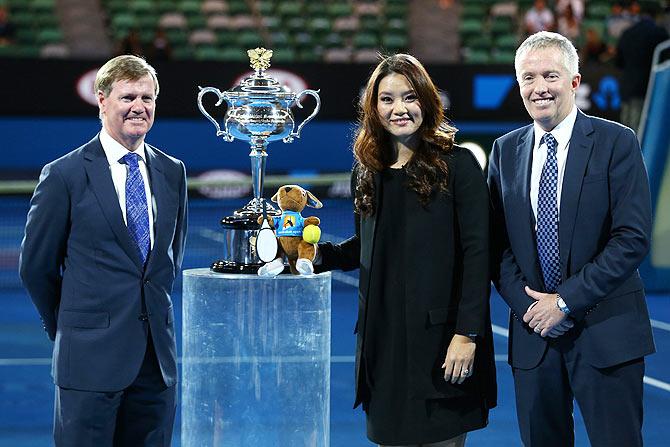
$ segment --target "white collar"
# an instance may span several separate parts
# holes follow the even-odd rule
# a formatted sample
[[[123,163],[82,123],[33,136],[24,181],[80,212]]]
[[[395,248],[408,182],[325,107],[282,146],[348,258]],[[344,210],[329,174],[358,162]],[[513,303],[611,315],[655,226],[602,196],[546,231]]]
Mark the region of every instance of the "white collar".
[[[550,131],[549,131],[556,140],[558,145],[558,150],[562,150],[566,148],[571,138],[577,115],[577,108],[575,104],[570,113],[556,126]],[[536,150],[540,145],[540,141],[544,134],[548,132],[541,128],[537,122],[533,122],[535,142],[534,147]]]
[[[130,151],[112,137],[109,134],[103,126],[101,129],[99,138],[107,159],[110,166],[120,162],[118,161],[131,151]],[[146,164],[145,144],[144,142],[133,152],[140,156]]]

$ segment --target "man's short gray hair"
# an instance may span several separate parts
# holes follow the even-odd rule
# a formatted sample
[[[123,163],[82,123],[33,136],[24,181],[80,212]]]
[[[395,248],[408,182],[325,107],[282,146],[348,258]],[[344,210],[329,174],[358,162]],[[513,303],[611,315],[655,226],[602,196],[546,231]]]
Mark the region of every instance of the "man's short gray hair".
[[[564,65],[572,77],[579,73],[579,57],[576,49],[569,39],[560,34],[546,31],[540,31],[528,37],[518,48],[515,55],[515,70],[518,70],[519,60],[528,52],[540,49],[552,48],[556,48],[560,50],[563,57]]]

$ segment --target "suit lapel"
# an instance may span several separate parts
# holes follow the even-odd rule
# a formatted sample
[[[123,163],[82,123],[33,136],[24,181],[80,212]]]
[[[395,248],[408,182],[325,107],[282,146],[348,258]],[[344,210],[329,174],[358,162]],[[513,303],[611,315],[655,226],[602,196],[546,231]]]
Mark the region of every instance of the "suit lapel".
[[[510,202],[510,205],[516,205],[505,215],[510,222],[509,228],[513,228],[520,236],[518,240],[524,244],[523,251],[530,254],[530,263],[533,267],[532,272],[533,278],[528,278],[535,287],[543,284],[537,251],[535,231],[535,224],[530,199],[530,181],[534,140],[534,129],[531,124],[519,138],[514,157],[514,196],[521,200]]]
[[[593,129],[589,118],[579,111],[578,112],[570,142],[564,174],[561,196],[559,230],[559,239],[561,270],[563,277],[567,277],[567,263],[569,256],[579,202],[583,179],[593,147],[593,140],[591,136]]]
[[[102,212],[115,235],[120,245],[140,270],[143,269],[136,243],[131,238],[127,228],[124,222],[118,199],[111,176],[110,171],[109,164],[99,140],[99,137],[95,137],[84,149],[85,169],[93,191],[100,205]]]
[[[162,219],[161,212],[165,212],[168,208],[166,193],[166,180],[163,173],[163,168],[154,150],[149,145],[145,145],[145,151],[150,183],[151,187],[151,192],[155,201],[156,205],[154,212],[154,241],[153,248],[150,252],[147,262],[147,269],[148,269],[156,251],[162,242],[162,236],[167,234],[167,229],[163,227],[170,224],[171,219]]]

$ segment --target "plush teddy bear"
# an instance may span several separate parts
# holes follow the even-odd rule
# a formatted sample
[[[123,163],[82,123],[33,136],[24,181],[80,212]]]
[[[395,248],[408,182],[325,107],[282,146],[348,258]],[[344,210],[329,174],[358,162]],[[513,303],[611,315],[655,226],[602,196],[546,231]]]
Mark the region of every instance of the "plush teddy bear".
[[[282,212],[280,216],[267,217],[270,227],[274,228],[279,244],[277,256],[274,260],[262,266],[258,271],[258,276],[275,276],[282,272],[284,268],[283,256],[287,258],[292,274],[312,274],[314,270],[312,262],[316,253],[316,248],[315,244],[318,240],[320,219],[314,216],[303,218],[300,213],[307,206],[318,209],[322,207],[322,203],[310,192],[297,185],[285,185],[280,187],[275,195],[270,199],[277,204]],[[303,230],[311,224],[317,227],[309,227],[313,234],[315,229],[318,236],[306,237],[311,241],[309,242],[303,238]],[[262,224],[263,216],[259,216],[258,222]]]

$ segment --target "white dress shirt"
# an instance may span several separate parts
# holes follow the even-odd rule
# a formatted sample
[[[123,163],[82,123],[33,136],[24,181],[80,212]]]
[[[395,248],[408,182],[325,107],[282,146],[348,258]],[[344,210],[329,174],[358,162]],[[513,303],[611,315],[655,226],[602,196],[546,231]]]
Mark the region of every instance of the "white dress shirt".
[[[100,132],[100,141],[109,164],[112,179],[117,195],[124,221],[127,226],[126,207],[126,193],[125,189],[127,174],[129,166],[124,163],[118,162],[130,151],[110,136],[103,127]],[[139,167],[144,183],[149,218],[150,240],[152,249],[154,242],[154,229],[155,201],[151,192],[146,163],[146,156],[144,142],[135,152],[140,156]]]
[[[558,212],[560,218],[560,209],[562,186],[569,147],[571,137],[577,115],[576,105],[565,119],[549,132],[557,140],[557,163],[558,167],[557,196]],[[541,142],[542,138],[546,132],[536,123],[534,123],[534,145],[532,157],[532,162],[530,188],[530,197],[532,210],[536,220],[537,218],[537,211],[539,186],[542,169],[547,157],[547,149],[545,144]]]

